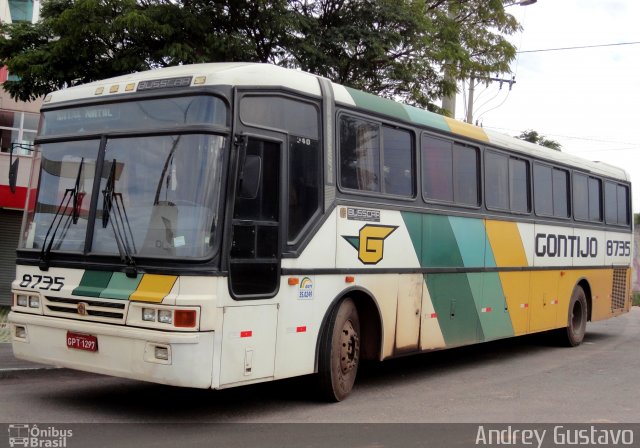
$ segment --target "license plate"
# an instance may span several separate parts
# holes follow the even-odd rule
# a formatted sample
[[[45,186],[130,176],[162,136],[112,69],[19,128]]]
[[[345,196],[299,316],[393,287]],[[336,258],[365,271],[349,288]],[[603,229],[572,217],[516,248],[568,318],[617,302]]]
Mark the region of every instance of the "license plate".
[[[92,335],[82,334],[67,331],[67,347],[75,349],[88,351],[92,352],[96,352],[98,349],[98,344],[97,337]]]

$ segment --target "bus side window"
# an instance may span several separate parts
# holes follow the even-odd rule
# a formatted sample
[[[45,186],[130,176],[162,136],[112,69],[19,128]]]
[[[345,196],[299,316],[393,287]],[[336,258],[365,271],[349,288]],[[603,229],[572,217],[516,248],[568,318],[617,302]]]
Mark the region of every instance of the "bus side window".
[[[319,209],[322,166],[319,141],[307,138],[290,136],[289,147],[289,203],[288,226],[288,243],[294,242],[300,234],[302,230],[313,217]]]

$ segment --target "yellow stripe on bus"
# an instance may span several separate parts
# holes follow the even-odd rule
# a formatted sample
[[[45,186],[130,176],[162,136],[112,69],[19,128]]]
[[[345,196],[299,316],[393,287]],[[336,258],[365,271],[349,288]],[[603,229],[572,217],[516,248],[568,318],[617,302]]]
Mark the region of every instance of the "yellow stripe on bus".
[[[527,258],[521,238],[517,223],[513,222],[486,220],[486,229],[497,267],[528,267]]]
[[[444,117],[444,119],[451,131],[453,133],[489,143],[489,139],[488,137],[482,128],[474,126],[470,124],[453,119],[448,117]]]
[[[500,272],[499,275],[507,305],[514,333],[516,336],[528,333],[529,329],[530,303],[530,272]]]
[[[130,296],[129,300],[134,301],[161,303],[171,290],[177,279],[177,276],[149,274],[145,274],[142,279],[135,292]]]

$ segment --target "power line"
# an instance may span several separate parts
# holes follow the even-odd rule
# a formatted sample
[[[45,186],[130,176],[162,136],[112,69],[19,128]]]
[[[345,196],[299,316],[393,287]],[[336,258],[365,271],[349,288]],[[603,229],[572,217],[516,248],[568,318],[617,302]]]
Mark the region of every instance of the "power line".
[[[618,46],[633,45],[640,44],[640,41],[635,41],[631,42],[626,42],[605,44],[593,45],[579,46],[569,47],[551,48],[547,49],[527,50],[519,51],[515,52],[518,54],[539,52],[558,51],[569,50],[584,49],[605,47]]]
[[[607,143],[613,143],[625,145],[631,145],[634,147],[640,146],[640,143],[636,142],[626,142],[614,140],[609,140],[597,138],[589,137],[568,136],[568,135],[546,133],[541,133],[545,136],[566,138],[573,139],[589,141]],[[522,130],[508,128],[488,126],[485,126],[486,128],[513,132],[522,132]],[[622,149],[632,149],[630,148],[619,148]]]

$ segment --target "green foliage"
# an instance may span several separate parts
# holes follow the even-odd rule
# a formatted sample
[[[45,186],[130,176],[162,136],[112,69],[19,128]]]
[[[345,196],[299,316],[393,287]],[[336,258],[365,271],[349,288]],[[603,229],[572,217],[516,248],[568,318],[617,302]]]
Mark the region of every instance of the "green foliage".
[[[15,99],[31,100],[52,90],[149,68],[201,62],[234,61],[268,62],[306,70],[346,85],[433,109],[435,100],[455,90],[455,82],[443,79],[444,68],[455,78],[509,72],[509,64],[515,55],[515,48],[504,37],[520,29],[516,19],[505,11],[505,0],[309,0],[44,0],[39,24],[4,24],[0,26],[0,63],[8,65],[10,72],[21,77],[19,81],[5,83],[5,87]]]
[[[640,214],[634,214],[634,224],[636,225],[640,225]]]
[[[536,131],[532,130],[523,131],[520,135],[516,136],[516,138],[523,140],[553,149],[561,152],[561,146],[562,146],[559,142],[549,139],[548,139],[541,135]]]
[[[640,306],[640,292],[636,292],[634,293],[633,294],[633,298],[632,305],[635,306]]]

